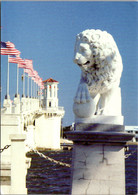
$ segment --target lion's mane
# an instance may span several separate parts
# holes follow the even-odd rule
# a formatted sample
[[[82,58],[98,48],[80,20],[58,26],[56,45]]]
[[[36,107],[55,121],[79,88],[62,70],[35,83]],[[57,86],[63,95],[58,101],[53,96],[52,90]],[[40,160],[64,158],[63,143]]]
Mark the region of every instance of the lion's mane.
[[[76,42],[78,41],[84,43],[88,43],[90,46],[95,64],[95,66],[90,67],[88,72],[82,71],[82,77],[88,85],[91,94],[92,93],[103,93],[115,86],[119,86],[121,74],[123,69],[122,60],[119,51],[115,42],[113,38],[110,34],[105,31],[97,30],[90,30],[88,29],[78,34],[77,37]]]

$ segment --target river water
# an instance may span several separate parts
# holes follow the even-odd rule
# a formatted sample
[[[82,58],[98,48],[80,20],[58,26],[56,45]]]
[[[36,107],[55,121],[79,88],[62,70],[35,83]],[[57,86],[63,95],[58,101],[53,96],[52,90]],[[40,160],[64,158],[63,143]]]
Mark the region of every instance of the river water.
[[[27,186],[28,190],[28,194],[61,194],[65,195],[66,194],[70,194],[71,184],[71,168],[64,166],[59,165],[52,162],[41,157],[37,154],[31,152],[27,154],[27,156],[32,158],[30,170],[29,168],[28,171],[26,181]],[[127,154],[129,153],[133,154],[131,155],[125,160],[126,180],[126,195],[136,195],[137,193],[137,151],[136,153],[137,146],[131,145],[130,147],[129,145],[129,151],[125,153]],[[61,162],[71,164],[72,156],[72,150],[66,150],[54,151],[48,150],[50,151],[42,151],[43,154]]]

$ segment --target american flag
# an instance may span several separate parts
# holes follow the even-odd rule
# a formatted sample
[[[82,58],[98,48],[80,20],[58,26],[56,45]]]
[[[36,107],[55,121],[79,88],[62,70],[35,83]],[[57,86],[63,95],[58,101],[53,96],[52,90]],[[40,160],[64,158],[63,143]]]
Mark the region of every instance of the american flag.
[[[38,72],[34,70],[34,74],[36,78],[38,74]]]
[[[34,82],[38,84],[39,84],[39,80],[40,78],[37,72],[38,71],[34,71],[35,73],[35,81]]]
[[[44,92],[40,91],[39,90],[38,95],[42,95],[43,93]],[[41,87],[41,89],[42,89],[42,88]]]
[[[44,85],[43,85],[39,88],[44,89]],[[42,92],[42,94],[43,94],[43,93]]]
[[[28,74],[29,77],[34,77],[33,70],[31,69],[26,69],[25,67],[24,72]]]
[[[30,70],[28,74],[29,77],[34,77],[34,74],[32,70]]]
[[[35,81],[35,77],[32,77],[32,80]]]
[[[14,44],[10,42],[1,42],[1,55],[20,55],[21,52],[15,48]]]
[[[7,47],[5,42],[1,42],[1,48],[6,48]]]
[[[26,67],[26,69],[29,69],[33,71],[33,61],[28,59],[25,59]]]
[[[9,49],[14,48],[15,48],[15,45],[11,42],[10,41],[6,42],[6,44],[7,48],[11,48]]]
[[[19,50],[15,49],[13,49],[1,48],[1,55],[20,55],[21,52]]]
[[[23,68],[20,66],[24,66],[24,68],[26,68],[26,64],[25,60],[21,59],[19,62],[18,67],[21,68]]]
[[[10,55],[9,58],[9,63],[13,63],[25,65],[25,61],[20,57],[16,57],[16,55]]]
[[[33,81],[37,83],[37,80],[38,72],[34,70],[32,70],[32,72],[30,74],[32,78]]]
[[[41,87],[39,88],[42,88],[44,84],[43,85],[42,78],[39,78],[39,83],[37,84]]]
[[[26,68],[26,64],[25,63],[23,64],[24,63],[19,63],[18,66],[18,68],[24,68],[25,69]]]

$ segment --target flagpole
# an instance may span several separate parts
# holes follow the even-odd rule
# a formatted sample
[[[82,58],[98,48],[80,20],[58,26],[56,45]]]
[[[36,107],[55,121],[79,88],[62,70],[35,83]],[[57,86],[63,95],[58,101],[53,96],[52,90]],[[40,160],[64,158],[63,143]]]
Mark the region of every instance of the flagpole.
[[[28,77],[28,99],[29,97],[29,75]]]
[[[33,81],[33,89],[32,87],[33,99],[34,97],[34,79]]]
[[[38,86],[38,100],[39,98],[39,84]]]
[[[25,73],[23,68],[23,97],[25,97]]]
[[[37,82],[36,84],[36,99],[37,97]]]
[[[35,81],[34,83],[34,99],[35,97]]]
[[[36,97],[36,82],[35,84],[35,99]]]
[[[38,83],[37,85],[37,100],[38,98]]]
[[[39,87],[37,83],[37,100],[39,97]]]
[[[38,83],[37,85],[37,100],[38,98]]]
[[[37,98],[37,82],[36,84],[36,100]]]
[[[33,91],[34,87],[33,81],[34,82],[32,79],[32,97],[34,97]]]
[[[19,68],[17,63],[17,98],[18,96],[18,82],[19,72]]]
[[[36,99],[36,83],[34,81],[34,96]]]
[[[32,77],[31,79],[31,99],[32,97]]]
[[[40,86],[40,108],[41,106],[41,98],[42,96],[41,97],[42,93],[41,95],[42,91]]]
[[[7,73],[7,99],[9,99],[9,54],[8,56],[8,60]]]
[[[33,80],[33,96],[35,99],[35,82]]]

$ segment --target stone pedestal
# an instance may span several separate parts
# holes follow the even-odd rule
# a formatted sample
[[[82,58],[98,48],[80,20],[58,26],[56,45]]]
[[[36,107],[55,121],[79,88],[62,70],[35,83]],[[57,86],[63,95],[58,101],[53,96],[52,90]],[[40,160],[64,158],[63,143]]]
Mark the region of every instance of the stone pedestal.
[[[12,103],[10,97],[8,99],[4,99],[3,106],[6,110],[5,113],[6,114],[11,114],[12,110]]]
[[[30,98],[28,96],[26,99],[26,111],[30,111]]]
[[[1,117],[1,148],[2,148],[6,145],[10,145],[11,143],[9,137],[10,134],[21,133],[21,122],[20,117],[19,115],[9,114],[2,114]],[[3,156],[8,155],[10,155],[10,147],[7,151],[6,149],[2,154],[1,152],[1,156],[2,158],[0,159],[3,159]]]
[[[21,112],[25,112],[27,110],[26,101],[26,97],[22,97],[21,102],[21,106],[22,104],[21,108]]]
[[[14,112],[15,114],[19,114],[20,112],[20,95],[18,94],[14,99],[14,106],[15,104]]]
[[[10,194],[27,194],[26,181],[26,165],[25,148],[25,143],[26,135],[22,134],[12,134],[11,136],[10,134],[11,144],[11,189]]]
[[[132,139],[134,135],[125,133],[122,131],[118,132],[114,125],[114,131],[100,131],[100,125],[99,130],[93,131],[89,129],[91,125],[87,124],[87,128],[89,131],[86,130],[82,131],[74,131],[66,133],[68,139],[74,142],[73,154],[72,171],[72,194],[77,195],[85,194],[94,195],[101,195],[106,194],[115,195],[125,195],[125,177],[124,146],[127,141]]]

